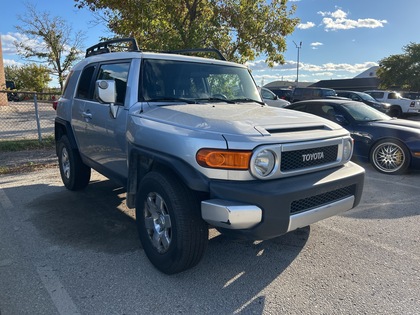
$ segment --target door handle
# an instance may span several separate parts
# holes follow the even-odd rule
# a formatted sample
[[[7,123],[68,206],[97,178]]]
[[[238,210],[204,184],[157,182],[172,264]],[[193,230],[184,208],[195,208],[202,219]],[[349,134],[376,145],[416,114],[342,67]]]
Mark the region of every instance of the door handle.
[[[89,112],[82,112],[83,119],[84,117],[86,121],[91,120],[92,118],[92,114]]]

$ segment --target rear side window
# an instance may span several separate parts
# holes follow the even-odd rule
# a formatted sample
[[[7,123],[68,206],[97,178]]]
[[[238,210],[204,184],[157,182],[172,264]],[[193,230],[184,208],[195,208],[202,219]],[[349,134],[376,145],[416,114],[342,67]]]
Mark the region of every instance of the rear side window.
[[[85,68],[82,73],[80,77],[76,95],[77,98],[86,99],[92,99],[93,97],[93,93],[92,80],[95,69],[94,65]]]
[[[66,78],[63,89],[63,91],[62,95],[66,95],[67,88],[69,84],[69,82],[74,72],[72,71],[70,71]]]
[[[324,92],[324,96],[336,96],[336,94],[334,90],[323,90]]]

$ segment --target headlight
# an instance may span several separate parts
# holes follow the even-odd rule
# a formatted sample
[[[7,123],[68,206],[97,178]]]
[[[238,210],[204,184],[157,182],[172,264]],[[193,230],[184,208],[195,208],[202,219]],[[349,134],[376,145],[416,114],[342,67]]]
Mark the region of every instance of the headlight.
[[[270,150],[264,149],[255,154],[251,160],[251,171],[258,177],[265,177],[271,174],[276,164],[276,159],[275,154]]]
[[[343,160],[346,161],[350,160],[352,156],[353,150],[353,140],[352,138],[348,138],[343,140]]]

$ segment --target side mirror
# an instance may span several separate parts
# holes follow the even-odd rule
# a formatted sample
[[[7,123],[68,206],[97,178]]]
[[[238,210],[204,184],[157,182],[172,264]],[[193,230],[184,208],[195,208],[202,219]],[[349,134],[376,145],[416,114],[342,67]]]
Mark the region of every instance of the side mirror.
[[[96,96],[99,101],[103,103],[109,104],[110,114],[114,119],[117,117],[118,111],[119,106],[115,105],[116,99],[116,85],[114,80],[98,80],[97,82],[96,80],[95,90]]]
[[[114,104],[116,101],[116,88],[115,81],[113,80],[98,80],[97,82],[96,80],[95,91],[96,95],[99,101],[103,103],[107,103]]]

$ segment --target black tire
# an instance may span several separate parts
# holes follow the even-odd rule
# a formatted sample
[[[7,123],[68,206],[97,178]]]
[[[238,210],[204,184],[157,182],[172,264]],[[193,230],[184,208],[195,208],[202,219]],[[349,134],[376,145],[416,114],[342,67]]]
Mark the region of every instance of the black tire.
[[[403,114],[401,108],[399,106],[395,106],[395,105],[391,107],[389,114],[390,117],[402,118],[403,116]]]
[[[193,267],[201,260],[208,243],[208,226],[202,219],[200,213],[200,203],[193,193],[181,182],[173,176],[156,172],[150,172],[141,181],[136,199],[136,222],[141,243],[148,258],[157,269],[166,274],[174,274]]]
[[[382,173],[389,174],[393,175],[402,174],[406,172],[410,164],[411,158],[409,150],[406,147],[401,141],[394,139],[386,139],[378,142],[372,147],[370,155],[370,161],[375,169]]]
[[[90,180],[91,173],[91,169],[83,163],[77,150],[73,149],[72,148],[68,139],[64,134],[60,139],[57,145],[57,150],[59,163],[59,167],[62,180],[66,188],[70,190],[80,190],[86,187]]]

